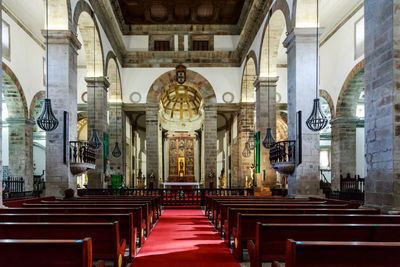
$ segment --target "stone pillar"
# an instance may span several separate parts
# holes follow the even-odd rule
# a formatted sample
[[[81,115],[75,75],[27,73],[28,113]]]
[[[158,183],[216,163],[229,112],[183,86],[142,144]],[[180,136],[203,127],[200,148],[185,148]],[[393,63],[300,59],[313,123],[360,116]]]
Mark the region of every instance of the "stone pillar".
[[[2,149],[0,149],[0,183],[2,189],[3,166],[2,157]],[[0,208],[4,207],[3,206],[2,191],[0,194]],[[2,29],[0,29],[0,43],[2,43]],[[0,131],[0,145],[2,142],[2,131]],[[0,84],[2,90],[2,77],[0,77]],[[0,94],[0,103],[2,103],[2,94]],[[0,109],[0,118],[2,118],[2,109]],[[0,120],[0,129],[2,129],[2,120]],[[0,12],[0,19],[2,19],[2,12]],[[0,51],[0,58],[2,58],[2,51]],[[0,0],[0,6],[2,6],[2,0]],[[2,70],[2,64],[0,61],[0,66]]]
[[[244,152],[246,142],[248,141],[251,130],[254,125],[254,116],[255,102],[241,102],[240,105],[240,111],[238,115],[238,125],[237,123],[238,129],[237,131],[238,135],[237,139],[238,145],[238,157],[239,161],[238,168],[238,174],[236,186],[243,187],[245,186],[245,179],[247,175],[249,182],[251,179],[251,170],[250,166],[254,163],[254,154],[255,150],[252,150],[249,157],[244,157],[242,153]]]
[[[367,170],[365,192],[365,205],[380,208],[385,212],[391,210],[400,210],[400,93],[399,88],[400,78],[400,0],[382,1],[365,0],[364,5],[365,29],[365,147]]]
[[[76,190],[76,179],[70,171],[69,160],[65,164],[63,155],[64,147],[64,111],[68,112],[69,116],[68,123],[68,134],[71,141],[77,139],[77,51],[81,46],[76,36],[72,31],[66,30],[51,30],[49,33],[49,98],[51,99],[53,111],[59,122],[58,128],[46,134],[46,183],[45,196],[51,196],[62,197],[65,189],[70,188]],[[67,149],[67,159],[69,158]]]
[[[27,119],[7,118],[7,124],[9,131],[9,171],[11,176],[21,177],[25,180],[24,189],[26,191],[33,191],[33,127],[35,124],[35,122]]]
[[[296,167],[294,172],[289,176],[288,187],[288,192],[289,196],[296,197],[320,195],[319,180],[320,147],[319,140],[319,132],[314,132],[308,129],[306,122],[311,113],[315,96],[316,66],[316,28],[295,28],[286,38],[283,45],[287,48],[288,68],[288,140],[296,140],[296,115],[297,111],[302,111],[302,117],[301,121],[302,129],[302,163]]]
[[[355,117],[339,117],[335,118],[331,121],[332,127],[332,142],[331,146],[332,150],[332,172],[331,184],[332,190],[340,190],[340,174],[344,177],[349,173],[352,178],[356,173],[356,128],[358,119]]]
[[[204,107],[204,155],[203,153],[205,170],[203,174],[205,178],[204,183],[205,187],[210,187],[210,182],[214,181],[213,182],[215,188],[217,185],[217,175],[216,170],[217,172],[217,110],[215,104],[206,104]],[[210,172],[214,172],[214,179],[210,179],[208,176]]]
[[[161,153],[159,142],[159,123],[158,118],[159,104],[147,104],[146,107],[146,170],[144,173],[147,180],[149,174],[153,172],[155,176],[154,181],[154,185],[156,188],[159,178],[159,171],[161,164],[159,161],[159,153]],[[150,185],[148,179],[146,185]]]
[[[106,144],[104,144],[104,133],[107,133],[108,128],[107,117],[107,90],[110,84],[105,77],[86,77],[85,80],[87,84],[88,118],[88,139],[89,141],[92,134],[92,129],[96,129],[99,137],[103,145],[101,147],[96,153],[96,166],[95,170],[88,171],[88,188],[102,188],[104,179],[104,164],[105,158],[111,154],[110,150],[112,146],[110,142],[108,144],[108,155],[104,155],[105,148]]]
[[[272,131],[273,136],[276,141],[276,89],[277,85],[278,77],[258,77],[254,84],[256,88],[256,128],[260,133],[260,172],[257,176],[257,186],[259,187],[264,186],[271,187],[276,184],[276,171],[270,167],[269,154],[269,149],[266,149],[262,144],[265,137],[268,126],[268,120],[270,120],[270,127]],[[268,114],[268,102],[269,106],[270,114]],[[269,91],[269,103],[268,100],[268,89]],[[264,178],[264,171],[265,173],[265,181]]]
[[[125,145],[126,137],[126,125],[125,121],[126,115],[122,108],[122,103],[110,103],[109,106],[109,118],[110,116],[109,123],[109,153],[108,158],[110,161],[110,165],[115,171],[119,166],[124,177],[126,174],[125,162],[126,156],[126,143]],[[115,145],[116,140],[117,141],[121,152],[121,156],[117,158],[112,155]]]

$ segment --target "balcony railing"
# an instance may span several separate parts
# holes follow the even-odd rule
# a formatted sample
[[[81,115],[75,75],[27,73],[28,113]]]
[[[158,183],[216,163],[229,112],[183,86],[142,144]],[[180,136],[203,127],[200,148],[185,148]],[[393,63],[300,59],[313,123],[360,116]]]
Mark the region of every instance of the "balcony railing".
[[[93,145],[88,142],[84,141],[70,141],[69,146],[70,169],[73,175],[80,175],[86,172],[91,169],[95,169],[96,157],[96,152]]]
[[[70,163],[86,163],[95,164],[96,158],[96,153],[94,147],[89,142],[83,141],[70,141]]]
[[[294,162],[295,160],[295,141],[289,140],[285,141],[283,141],[277,142],[275,146],[274,147],[270,149],[270,163],[283,162]]]

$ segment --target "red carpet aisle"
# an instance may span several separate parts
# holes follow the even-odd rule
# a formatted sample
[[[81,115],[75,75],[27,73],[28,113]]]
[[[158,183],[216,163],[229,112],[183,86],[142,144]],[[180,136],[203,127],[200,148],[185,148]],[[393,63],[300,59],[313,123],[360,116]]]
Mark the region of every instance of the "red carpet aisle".
[[[203,214],[200,209],[169,209],[165,210],[158,223],[131,266],[136,267],[156,267],[170,266],[176,267],[187,266],[192,267],[203,266],[208,267],[219,266],[230,267],[239,267],[239,265],[207,219]]]

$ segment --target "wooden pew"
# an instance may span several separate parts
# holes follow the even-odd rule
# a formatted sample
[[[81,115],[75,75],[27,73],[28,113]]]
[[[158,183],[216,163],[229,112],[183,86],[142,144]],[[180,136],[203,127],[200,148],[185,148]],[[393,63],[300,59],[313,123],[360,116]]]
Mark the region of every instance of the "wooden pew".
[[[261,267],[262,262],[267,261],[284,261],[286,252],[286,240],[289,239],[309,241],[348,241],[371,242],[396,242],[400,241],[400,225],[396,224],[268,224],[256,223],[256,235],[255,240],[249,240],[247,245],[250,258],[250,267]]]
[[[227,245],[230,246],[230,243],[232,232],[233,227],[237,225],[237,213],[247,214],[245,213],[254,214],[367,214],[376,215],[380,214],[380,209],[269,209],[247,208],[229,208],[227,212],[227,218],[224,224],[224,240]]]
[[[322,209],[320,208],[329,209],[346,209],[347,205],[337,204],[339,205],[331,204],[302,204],[292,203],[260,204],[250,203],[232,204],[228,204],[222,203],[219,210],[217,208],[215,226],[219,231],[219,233],[222,237],[222,228],[225,221],[227,217],[227,211],[229,207],[236,208],[271,208],[280,209],[284,208],[289,209],[293,209],[293,208],[297,209],[301,208],[306,209]]]
[[[296,241],[289,239],[287,241],[285,267],[322,266],[341,266],[345,267],[356,266],[387,266],[389,267],[400,266],[400,242],[339,242],[317,241]]]
[[[268,224],[400,224],[400,216],[392,215],[365,215],[343,214],[243,214],[239,213],[237,216],[237,225],[233,229],[233,234],[234,244],[232,252],[235,257],[238,261],[242,261],[243,257],[243,248],[247,246],[248,240],[254,240],[256,236],[256,226],[257,222]]]
[[[82,240],[20,240],[0,239],[0,266],[5,267],[29,266],[36,267],[93,267],[92,252],[92,238],[85,238]],[[95,266],[98,267],[105,267],[104,261],[98,261]]]
[[[119,232],[119,225],[117,221],[112,223],[0,223],[0,239],[82,239],[86,237],[91,237],[93,248],[93,259],[112,260],[114,264],[113,267],[119,267],[122,263],[125,267],[124,255],[126,246],[126,241],[120,239]]]
[[[23,205],[24,208],[44,208],[46,207],[51,208],[49,207],[55,208],[59,207],[60,208],[101,208],[105,209],[114,208],[130,208],[134,209],[136,208],[140,208],[144,211],[142,211],[142,216],[144,219],[146,223],[146,237],[148,237],[151,231],[152,227],[152,222],[150,214],[149,207],[148,203],[128,204],[123,204],[95,203],[85,203],[79,204],[81,203],[63,204],[62,203],[56,204],[28,204],[28,203]]]
[[[142,208],[136,208],[135,209],[129,208],[110,208],[106,209],[102,208],[66,208],[60,207],[58,208],[16,208],[0,209],[0,215],[8,213],[15,214],[45,214],[43,213],[52,214],[62,214],[60,213],[69,214],[105,214],[103,213],[112,214],[120,214],[133,213],[133,226],[140,230],[139,239],[139,246],[143,245],[145,238],[145,221],[142,217]]]
[[[121,214],[66,214],[60,213],[62,214],[0,214],[0,222],[62,222],[66,223],[75,222],[84,222],[88,223],[93,222],[112,222],[119,221],[120,238],[126,240],[129,247],[129,256],[132,260],[136,255],[137,247],[136,243],[137,235],[137,229],[133,223],[133,213]],[[139,243],[142,244],[144,240]]]

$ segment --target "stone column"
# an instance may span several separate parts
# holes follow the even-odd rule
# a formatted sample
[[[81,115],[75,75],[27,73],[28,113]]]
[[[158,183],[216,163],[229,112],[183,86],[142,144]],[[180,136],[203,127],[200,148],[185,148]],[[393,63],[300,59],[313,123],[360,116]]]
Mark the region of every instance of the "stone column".
[[[332,150],[332,173],[331,184],[332,190],[340,190],[340,174],[344,177],[349,173],[352,178],[356,173],[356,128],[358,119],[355,117],[339,117],[335,118],[331,121],[332,127],[332,142],[331,146]]]
[[[238,136],[237,140],[239,149],[238,152],[238,157],[239,161],[238,170],[238,175],[236,185],[240,187],[245,187],[245,179],[247,175],[249,182],[251,178],[251,171],[250,167],[254,162],[254,154],[255,150],[252,150],[249,157],[244,157],[243,152],[245,148],[245,145],[249,138],[250,132],[254,125],[254,116],[255,102],[241,102],[240,105],[240,111],[238,115],[238,132],[237,130]]]
[[[3,166],[2,157],[2,149],[0,149],[0,183],[2,189]],[[0,192],[0,208],[4,207],[3,206],[2,192],[1,194]],[[0,43],[2,43],[2,29],[0,29]],[[0,145],[2,142],[2,131],[0,131]],[[2,77],[0,77],[0,84],[2,90]],[[0,103],[2,103],[2,94],[0,94]],[[0,118],[2,118],[2,109],[0,109]],[[2,129],[2,120],[0,120],[0,129]],[[0,19],[2,19],[2,12],[0,12]],[[0,51],[0,56],[2,59],[2,51]],[[0,0],[0,6],[2,6],[2,0]],[[2,64],[0,61],[0,66],[2,70]]]
[[[268,120],[270,120],[270,127],[272,131],[273,136],[276,141],[276,89],[277,85],[278,77],[258,77],[254,84],[256,88],[256,128],[260,133],[260,172],[257,176],[257,183],[258,187],[264,186],[271,187],[276,184],[276,171],[270,167],[269,154],[269,149],[266,149],[262,144],[265,137],[268,126]],[[270,114],[268,114],[268,102],[269,106]],[[268,100],[268,89],[269,91],[269,103]],[[263,178],[265,171],[265,181]]]
[[[65,189],[70,188],[76,190],[76,179],[70,171],[69,160],[65,164],[63,155],[64,147],[64,111],[68,112],[69,116],[68,123],[68,130],[69,140],[73,141],[77,139],[77,50],[80,49],[81,45],[76,36],[72,31],[66,30],[51,30],[49,33],[49,98],[51,99],[53,111],[59,122],[58,128],[46,134],[46,183],[45,196],[52,196],[61,197]],[[67,149],[67,159],[69,158]]]
[[[24,186],[24,191],[29,191],[33,190],[33,127],[35,124],[35,122],[27,119],[7,118],[7,123],[9,131],[9,171],[11,176],[20,177],[24,178],[25,183]]]
[[[125,162],[126,156],[126,123],[125,119],[126,117],[125,113],[122,108],[122,103],[110,103],[109,106],[109,118],[110,116],[109,123],[109,153],[108,157],[110,161],[110,167],[111,165],[115,171],[119,166],[124,177],[126,174]],[[115,145],[116,140],[117,141],[121,152],[121,156],[117,158],[112,155]]]
[[[147,104],[146,107],[146,171],[144,174],[147,180],[149,175],[149,174],[153,172],[155,176],[154,181],[154,185],[156,188],[159,178],[159,172],[160,166],[159,157],[158,153],[161,153],[159,142],[159,123],[158,118],[159,104]],[[146,185],[149,185],[149,181],[147,181]]]
[[[381,1],[365,0],[364,5],[365,29],[365,148],[367,169],[365,193],[365,205],[380,208],[385,212],[391,210],[400,210],[400,93],[399,89],[400,79],[400,0]]]
[[[104,160],[110,155],[111,143],[108,144],[108,155],[104,155],[105,148],[104,139],[104,133],[107,133],[108,128],[107,117],[107,90],[110,84],[108,80],[104,77],[86,77],[85,80],[87,84],[88,118],[88,139],[89,141],[92,134],[92,129],[96,129],[102,144],[101,148],[96,153],[96,166],[95,170],[88,171],[88,188],[102,188],[104,177]]]
[[[315,96],[316,66],[316,28],[295,28],[286,38],[283,45],[287,48],[288,68],[288,140],[296,140],[296,115],[297,111],[302,111],[302,117],[301,122],[302,128],[302,163],[296,167],[294,172],[289,176],[288,187],[288,192],[289,196],[303,197],[316,195],[320,195],[319,182],[319,172],[320,154],[319,133],[309,130],[306,125],[306,121],[311,113]]]
[[[204,155],[203,153],[205,170],[204,174],[205,180],[205,184],[204,182],[205,187],[210,187],[210,182],[213,181],[214,183],[214,187],[218,186],[216,181],[217,177],[217,172],[216,174],[217,168],[217,110],[215,104],[206,104],[204,107]],[[212,181],[208,176],[211,171],[216,175]]]

